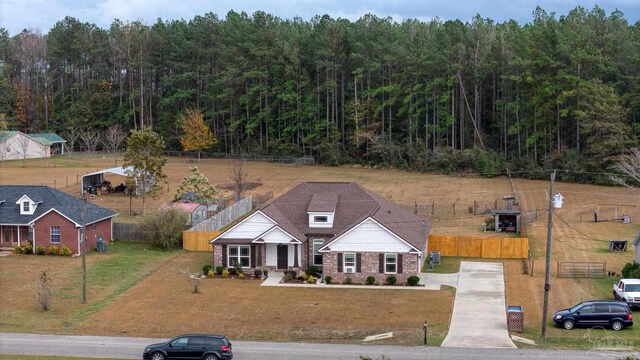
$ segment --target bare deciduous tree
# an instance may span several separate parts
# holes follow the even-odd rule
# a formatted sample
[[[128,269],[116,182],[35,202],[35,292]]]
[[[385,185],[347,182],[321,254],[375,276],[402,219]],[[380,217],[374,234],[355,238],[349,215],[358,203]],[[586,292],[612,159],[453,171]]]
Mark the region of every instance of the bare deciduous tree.
[[[23,135],[19,135],[17,142],[20,152],[20,154],[22,158],[22,168],[26,167],[26,160],[28,156],[28,154],[29,146],[32,140],[30,137]]]
[[[38,283],[37,295],[38,303],[42,311],[47,311],[51,309],[52,301],[52,282],[46,270],[43,270],[40,275]]]
[[[80,134],[80,138],[84,146],[85,151],[86,151],[93,155],[96,151],[101,142],[102,136],[100,132],[92,130],[83,130]]]
[[[622,185],[636,190],[639,184],[640,186],[640,149],[634,147],[628,154],[622,155],[620,159],[613,167],[613,169],[618,171],[621,175],[616,175],[610,176],[612,180]]]
[[[245,159],[236,159],[229,163],[229,178],[232,182],[234,186],[234,197],[236,201],[241,199],[242,195],[247,187],[247,183],[248,175],[247,171],[245,167]]]
[[[113,154],[116,154],[125,140],[127,136],[127,134],[124,129],[120,124],[115,124],[108,128],[105,132],[102,140],[102,144],[105,149]]]
[[[80,137],[81,132],[78,126],[72,125],[73,126],[68,126],[66,131],[65,132],[65,137],[67,141],[67,150],[72,153],[73,153],[74,149],[77,144]]]
[[[185,269],[179,271],[181,272],[181,273],[187,280],[192,293],[199,293],[199,290],[201,279],[197,274],[191,274],[189,270]]]

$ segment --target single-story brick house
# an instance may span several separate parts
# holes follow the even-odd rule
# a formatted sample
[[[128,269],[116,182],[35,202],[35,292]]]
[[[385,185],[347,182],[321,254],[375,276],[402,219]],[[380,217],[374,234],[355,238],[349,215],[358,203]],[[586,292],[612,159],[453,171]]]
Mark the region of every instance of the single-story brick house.
[[[372,276],[380,283],[384,283],[388,276],[394,275],[399,283],[405,283],[408,277],[420,273],[426,257],[427,241],[431,227],[430,222],[355,183],[335,182],[306,182],[298,185],[264,208],[255,212],[210,241],[214,248],[213,261],[214,267],[220,265],[229,267],[238,261],[247,272],[257,268],[292,270],[305,270],[311,265],[321,268],[324,276],[331,275],[335,281],[341,282],[348,277],[357,283],[363,283],[368,276]]]
[[[47,186],[1,185],[0,190],[0,247],[7,248],[18,246],[32,245],[34,250],[38,246],[43,246],[47,249],[54,244],[59,248],[64,245],[70,248],[74,254],[79,254],[81,250],[80,241],[81,240],[83,200]],[[87,249],[95,249],[98,237],[107,242],[112,240],[112,220],[118,214],[88,201],[86,225]]]

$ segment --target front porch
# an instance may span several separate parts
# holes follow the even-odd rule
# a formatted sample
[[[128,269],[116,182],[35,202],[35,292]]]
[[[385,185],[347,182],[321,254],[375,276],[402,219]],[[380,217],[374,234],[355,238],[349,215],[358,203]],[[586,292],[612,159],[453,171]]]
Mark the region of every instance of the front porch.
[[[30,226],[14,225],[0,225],[0,250],[5,251],[12,251],[14,246],[25,246],[33,244],[33,230]]]
[[[233,267],[235,263],[240,264],[244,272],[249,272],[255,269],[280,270],[295,270],[306,269],[306,263],[303,259],[302,248],[301,244],[296,242],[281,243],[273,242],[236,243],[221,241],[214,244],[213,262],[215,267],[220,265],[227,268]]]

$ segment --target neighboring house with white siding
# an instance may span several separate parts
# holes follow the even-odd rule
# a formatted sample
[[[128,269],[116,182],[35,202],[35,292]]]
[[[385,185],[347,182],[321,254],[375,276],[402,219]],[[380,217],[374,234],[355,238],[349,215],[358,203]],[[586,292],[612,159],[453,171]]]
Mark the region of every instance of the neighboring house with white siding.
[[[19,131],[0,131],[0,160],[17,160],[37,158],[46,158],[50,157],[50,143],[46,143],[43,139],[38,138],[34,138]]]
[[[426,258],[427,241],[431,227],[430,222],[355,183],[333,182],[306,182],[300,184],[263,209],[257,211],[210,241],[214,247],[213,265],[231,267],[237,261],[246,271],[261,268],[302,271],[313,265],[322,269],[323,276],[331,275],[335,281],[340,282],[348,277],[357,283],[363,283],[368,276],[372,276],[381,284],[388,276],[394,275],[400,283],[404,283],[408,277],[419,273]]]

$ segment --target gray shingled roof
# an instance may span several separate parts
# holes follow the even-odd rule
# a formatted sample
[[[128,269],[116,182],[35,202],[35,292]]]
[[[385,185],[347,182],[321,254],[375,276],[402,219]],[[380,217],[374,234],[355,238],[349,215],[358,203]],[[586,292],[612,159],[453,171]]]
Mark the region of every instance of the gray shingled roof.
[[[0,225],[4,224],[19,225],[27,225],[44,214],[53,209],[80,225],[82,224],[82,218],[83,200],[47,186],[0,185]],[[89,202],[87,203],[87,223],[92,223],[105,218],[117,216],[117,213]],[[40,202],[37,207],[33,215],[20,215],[20,205],[15,203],[25,195],[35,202]]]
[[[262,210],[265,214],[275,220],[285,230],[303,242],[307,234],[326,234],[331,235],[335,238],[369,217],[375,220],[419,250],[423,251],[431,226],[430,222],[399,206],[383,198],[369,190],[355,183],[335,182],[306,182],[298,185]],[[326,205],[331,208],[336,198],[333,228],[308,228],[308,209],[319,209]],[[325,199],[328,204],[321,204],[320,199]]]

